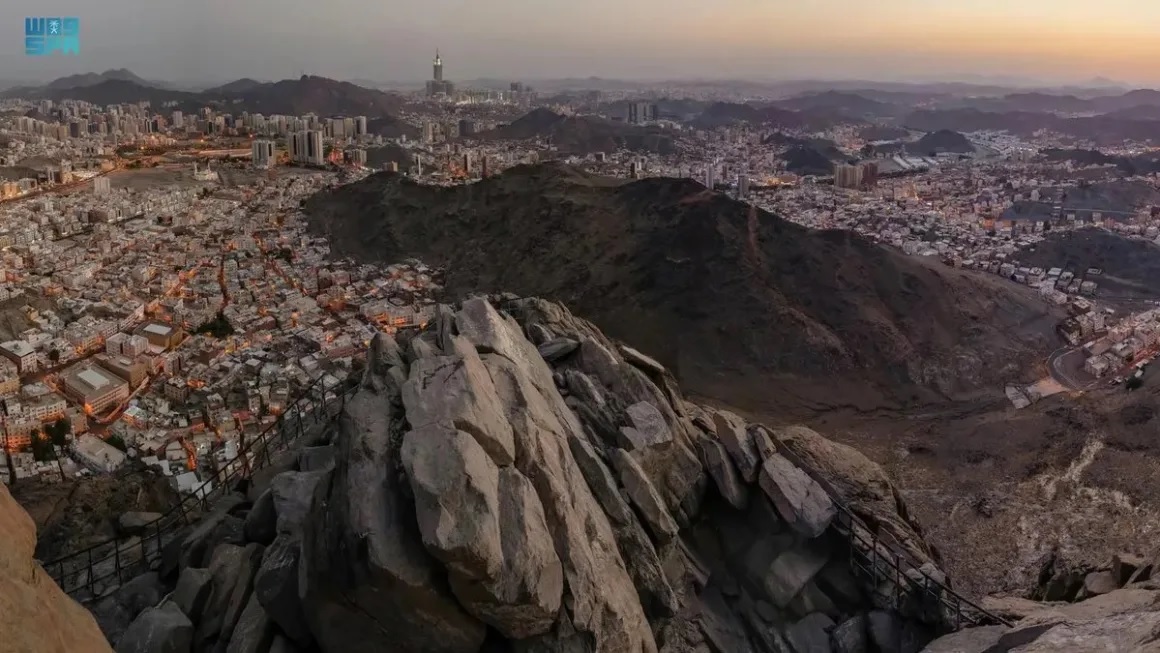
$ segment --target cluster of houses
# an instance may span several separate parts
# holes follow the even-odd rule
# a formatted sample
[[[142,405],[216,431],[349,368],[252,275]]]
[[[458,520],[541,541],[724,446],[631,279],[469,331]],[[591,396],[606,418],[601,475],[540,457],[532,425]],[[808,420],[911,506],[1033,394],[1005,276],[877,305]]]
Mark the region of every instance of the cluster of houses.
[[[1084,365],[1085,371],[1095,377],[1100,378],[1109,373],[1120,369],[1136,360],[1143,359],[1154,350],[1160,338],[1160,309],[1154,309],[1131,316],[1120,323],[1108,329],[1107,334],[1086,345],[1085,350],[1088,356]]]

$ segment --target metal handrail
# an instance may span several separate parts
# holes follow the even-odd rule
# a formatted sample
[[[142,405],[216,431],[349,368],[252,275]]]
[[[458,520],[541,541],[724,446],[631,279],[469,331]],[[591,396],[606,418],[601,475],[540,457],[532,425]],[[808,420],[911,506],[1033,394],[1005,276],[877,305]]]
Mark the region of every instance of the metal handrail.
[[[850,552],[850,563],[854,570],[871,573],[878,582],[879,561],[886,565],[889,573],[881,580],[890,581],[895,592],[895,602],[901,602],[901,589],[919,590],[925,595],[935,599],[939,606],[953,610],[954,618],[952,627],[956,630],[963,627],[964,622],[970,625],[982,625],[996,623],[1011,627],[1011,622],[987,610],[921,570],[919,564],[907,565],[903,562],[917,563],[901,546],[879,539],[877,529],[872,529],[844,502],[842,494],[821,474],[815,471],[784,443],[773,436],[771,440],[779,453],[817,482],[830,497],[837,511],[834,522],[835,529],[846,537]],[[870,557],[870,568],[863,566],[856,558],[859,552]],[[880,556],[878,550],[880,546],[888,552],[888,556]],[[921,577],[921,581],[911,577],[910,571],[917,572]],[[870,539],[857,532],[859,528],[870,535]]]
[[[132,572],[135,564],[143,564],[142,572],[154,561],[160,559],[162,551],[172,535],[181,528],[197,521],[197,510],[206,515],[217,500],[229,494],[234,481],[247,478],[270,463],[273,453],[280,452],[306,432],[305,419],[312,416],[321,425],[337,403],[340,415],[348,396],[358,390],[357,382],[340,391],[328,402],[324,376],[316,379],[292,401],[290,407],[278,416],[275,422],[264,429],[255,437],[244,442],[237,455],[202,482],[201,488],[187,495],[159,517],[143,526],[143,534],[137,538],[111,538],[54,559],[42,565],[53,579],[67,593],[72,595],[86,591],[91,595],[97,584],[116,576],[117,585],[133,576],[124,576],[124,572]],[[111,562],[112,571],[97,573],[98,566]]]

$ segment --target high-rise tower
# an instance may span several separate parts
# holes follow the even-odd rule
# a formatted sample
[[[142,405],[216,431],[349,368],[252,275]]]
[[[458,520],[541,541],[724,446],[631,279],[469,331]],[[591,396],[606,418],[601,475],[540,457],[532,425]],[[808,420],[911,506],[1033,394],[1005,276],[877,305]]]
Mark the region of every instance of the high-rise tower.
[[[443,65],[437,48],[436,56],[433,62],[433,79],[438,82],[443,82]]]

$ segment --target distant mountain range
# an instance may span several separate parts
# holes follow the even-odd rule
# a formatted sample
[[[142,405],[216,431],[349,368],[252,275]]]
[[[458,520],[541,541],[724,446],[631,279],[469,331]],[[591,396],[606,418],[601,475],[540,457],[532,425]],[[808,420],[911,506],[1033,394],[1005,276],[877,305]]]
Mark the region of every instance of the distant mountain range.
[[[75,75],[58,79],[42,87],[18,87],[4,92],[0,97],[61,100],[70,99],[105,105],[146,101],[155,107],[171,102],[189,110],[216,104],[239,110],[269,114],[299,115],[313,113],[320,116],[363,115],[373,118],[388,116],[398,111],[405,101],[401,95],[366,88],[350,83],[314,76],[275,82],[261,82],[246,78],[200,92],[183,91],[163,87],[145,80],[126,70],[112,70],[97,74]]]

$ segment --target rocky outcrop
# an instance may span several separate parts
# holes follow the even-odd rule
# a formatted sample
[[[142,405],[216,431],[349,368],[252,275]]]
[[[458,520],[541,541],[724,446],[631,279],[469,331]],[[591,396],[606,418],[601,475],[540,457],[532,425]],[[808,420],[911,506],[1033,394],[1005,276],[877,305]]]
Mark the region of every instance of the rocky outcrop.
[[[1127,553],[1117,555],[1105,564],[1096,568],[1071,564],[1053,551],[1042,563],[1038,586],[1032,589],[1028,598],[1013,596],[993,596],[982,599],[983,607],[1013,624],[1009,627],[996,626],[965,629],[932,642],[924,651],[930,653],[989,653],[1012,650],[1034,653],[1065,650],[1076,653],[1094,653],[1108,651],[1160,651],[1160,584],[1151,577],[1156,562],[1153,558]]]
[[[1065,650],[1071,653],[1103,653],[1108,651],[1145,652],[1160,650],[1160,590],[1143,587],[1119,589],[1072,604],[1040,604],[1036,606],[1023,606],[1023,617],[1010,627],[987,627],[966,629],[936,640],[922,651],[929,653],[989,653],[997,651],[1017,651],[1021,653],[1045,653]]]
[[[864,458],[805,429],[772,430],[685,400],[666,370],[647,355],[611,341],[591,325],[549,301],[476,298],[440,308],[425,331],[373,339],[362,384],[324,439],[307,443],[288,470],[238,500],[216,526],[193,527],[170,604],[193,623],[193,651],[286,651],[438,653],[690,653],[803,651],[868,653],[924,644],[949,626],[936,598],[944,576],[879,468]]]
[[[30,516],[13,500],[6,487],[0,484],[0,650],[16,653],[108,653],[110,648],[92,615],[62,592],[33,558],[36,541],[35,525]]]

